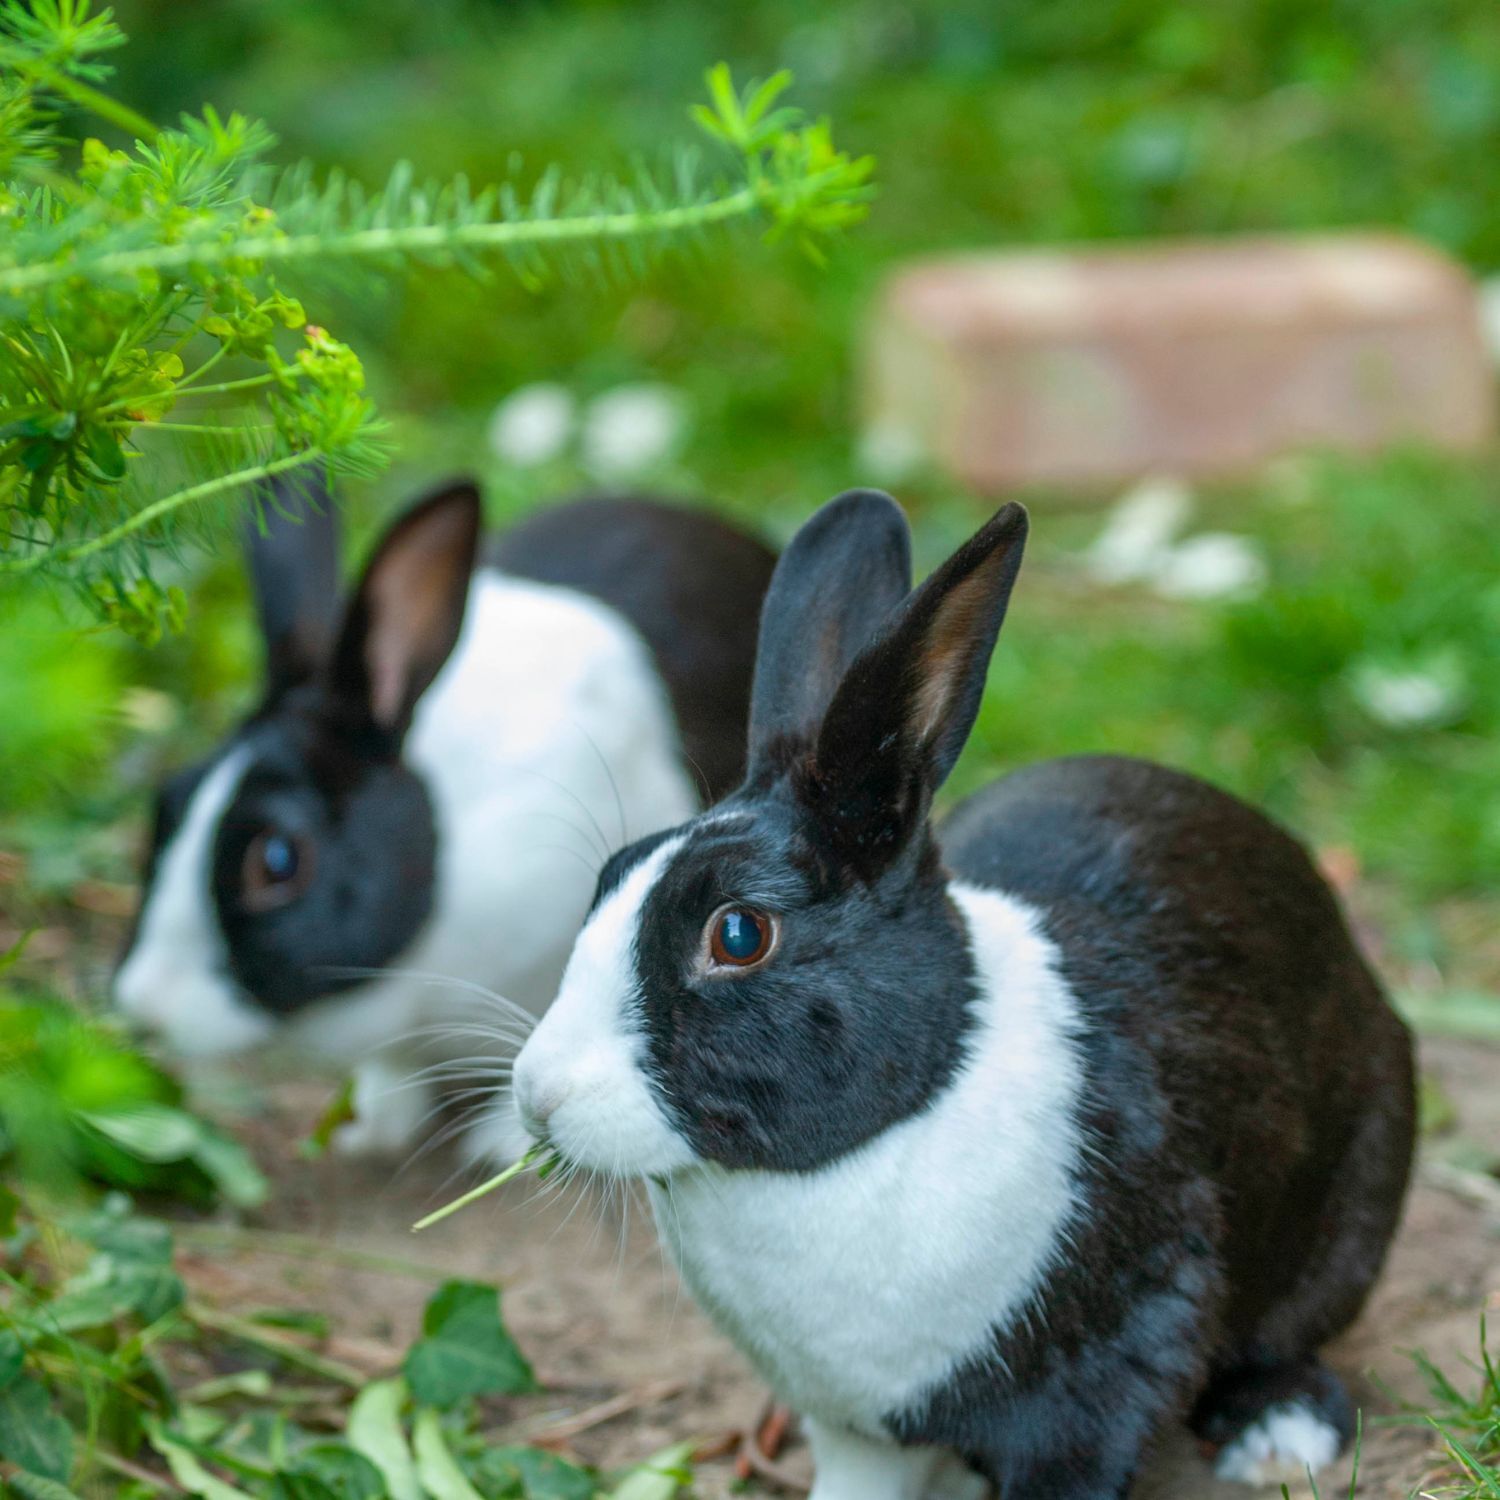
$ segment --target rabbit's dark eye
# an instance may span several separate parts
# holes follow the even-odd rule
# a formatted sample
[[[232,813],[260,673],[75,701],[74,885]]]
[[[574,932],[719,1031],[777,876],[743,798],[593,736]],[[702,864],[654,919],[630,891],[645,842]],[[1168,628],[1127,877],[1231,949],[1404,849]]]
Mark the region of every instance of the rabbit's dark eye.
[[[312,863],[312,846],[302,839],[275,829],[266,829],[255,836],[247,847],[242,868],[242,897],[244,905],[251,911],[268,911],[289,904],[305,890],[311,875]]]
[[[726,906],[715,913],[709,924],[709,947],[713,964],[722,967],[744,969],[760,964],[768,957],[775,943],[776,933],[775,919],[767,914],[733,906]]]

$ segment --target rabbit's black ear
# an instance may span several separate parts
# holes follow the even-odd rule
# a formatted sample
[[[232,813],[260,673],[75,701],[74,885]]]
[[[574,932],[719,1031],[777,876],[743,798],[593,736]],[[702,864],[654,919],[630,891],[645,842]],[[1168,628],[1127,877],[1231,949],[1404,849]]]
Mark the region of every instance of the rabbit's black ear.
[[[357,726],[374,730],[385,742],[398,744],[408,727],[417,702],[449,658],[461,630],[478,543],[482,511],[480,496],[473,483],[459,482],[441,488],[400,516],[380,541],[347,608],[330,667],[330,688],[343,717]]]
[[[877,491],[849,491],[826,504],[799,530],[776,564],[762,610],[749,723],[750,776],[786,746],[808,746],[848,666],[911,586],[910,533],[904,514],[890,497]]]
[[[813,775],[807,784],[826,815],[850,826],[843,830],[854,846],[877,858],[880,850],[893,851],[927,810],[931,797],[952,769],[972,729],[982,699],[989,663],[1020,565],[1029,523],[1025,509],[1009,503],[913,592],[880,633],[851,664],[830,705],[818,736]]]
[[[246,528],[245,546],[265,652],[267,692],[272,700],[290,687],[311,677],[327,654],[337,616],[339,588],[339,529],[335,501],[321,472],[312,475],[292,474],[275,479],[258,497]]]

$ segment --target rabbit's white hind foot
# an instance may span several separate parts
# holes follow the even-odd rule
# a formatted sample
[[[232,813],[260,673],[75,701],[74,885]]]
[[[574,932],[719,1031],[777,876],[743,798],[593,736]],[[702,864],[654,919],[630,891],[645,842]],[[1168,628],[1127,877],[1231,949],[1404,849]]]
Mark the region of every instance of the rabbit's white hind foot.
[[[343,1156],[394,1155],[410,1148],[427,1119],[433,1100],[433,1089],[412,1080],[412,1068],[391,1058],[377,1058],[361,1064],[354,1070],[352,1102],[355,1118],[351,1123],[339,1127],[332,1139],[333,1149]]]
[[[944,1455],[933,1475],[926,1496],[926,1500],[987,1500],[993,1493],[988,1481],[972,1470],[957,1454]]]
[[[904,1448],[891,1443],[875,1441],[849,1431],[808,1420],[806,1428],[814,1459],[815,1475],[810,1500],[941,1500],[946,1500],[947,1492],[929,1488],[946,1455],[932,1448]]]
[[[1334,1463],[1343,1445],[1338,1430],[1308,1404],[1298,1401],[1271,1406],[1221,1451],[1214,1466],[1218,1478],[1254,1486],[1267,1486],[1299,1482]]]

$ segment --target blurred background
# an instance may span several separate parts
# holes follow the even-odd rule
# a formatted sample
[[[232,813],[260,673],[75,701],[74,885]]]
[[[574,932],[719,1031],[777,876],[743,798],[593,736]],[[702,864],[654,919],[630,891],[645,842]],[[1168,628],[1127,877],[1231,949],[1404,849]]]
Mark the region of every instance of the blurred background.
[[[378,182],[401,157],[436,175],[533,176],[548,164],[622,166],[693,136],[686,114],[708,64],[725,57],[742,77],[793,68],[797,103],[834,118],[842,146],[878,156],[880,195],[869,221],[834,246],[825,266],[742,239],[679,258],[638,286],[521,286],[426,272],[397,292],[330,289],[307,296],[308,312],[362,352],[400,457],[381,481],[349,496],[355,534],[436,477],[465,470],[482,475],[495,522],[577,489],[638,488],[708,500],[781,540],[812,507],[850,484],[889,486],[913,512],[923,564],[947,550],[993,506],[861,414],[859,365],[882,284],[907,258],[937,252],[1349,227],[1403,230],[1449,252],[1480,280],[1500,269],[1500,219],[1490,187],[1500,148],[1500,11],[1488,0],[1258,0],[899,4],[869,0],[614,3],[602,0],[119,0],[115,10],[134,43],[119,54],[118,94],[156,119],[208,102],[270,121],[281,151]],[[1443,455],[1408,444],[1363,457],[1289,454],[1233,481],[1187,486],[1166,475],[1104,489],[1035,488],[1033,558],[997,657],[983,720],[952,791],[1005,767],[1052,754],[1108,748],[1183,765],[1268,806],[1317,847],[1387,975],[1432,1026],[1500,1033],[1500,454]],[[193,603],[188,631],[147,652],[112,631],[80,636],[44,595],[0,599],[0,940],[38,926],[27,955],[75,993],[91,991],[124,930],[147,793],[159,768],[208,743],[251,698],[259,663],[237,557],[183,559]]]

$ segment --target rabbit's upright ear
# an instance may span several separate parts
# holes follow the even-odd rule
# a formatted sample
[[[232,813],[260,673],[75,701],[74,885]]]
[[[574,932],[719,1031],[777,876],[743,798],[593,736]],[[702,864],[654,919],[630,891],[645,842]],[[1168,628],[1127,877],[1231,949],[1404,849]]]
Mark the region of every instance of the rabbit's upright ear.
[[[479,538],[482,508],[476,486],[463,481],[442,488],[403,514],[381,539],[348,606],[331,661],[329,686],[342,717],[357,727],[371,729],[387,744],[400,745],[417,703],[450,656],[461,630]]]
[[[808,791],[847,846],[875,864],[895,850],[929,808],[931,796],[951,771],[972,729],[982,699],[988,666],[1020,565],[1028,527],[1026,510],[1009,503],[913,592],[845,672],[821,725]]]
[[[326,656],[337,617],[339,582],[339,530],[335,501],[322,474],[283,476],[272,482],[258,498],[246,527],[245,546],[265,651],[267,697],[274,700],[290,687],[311,677]]]
[[[808,748],[848,666],[911,586],[910,531],[900,507],[887,495],[874,491],[850,491],[825,504],[799,531],[779,558],[763,605],[749,719],[749,775],[777,762],[788,747]]]

